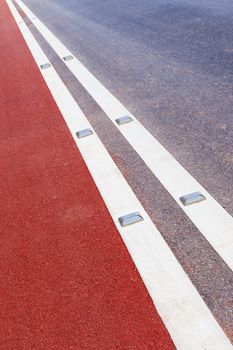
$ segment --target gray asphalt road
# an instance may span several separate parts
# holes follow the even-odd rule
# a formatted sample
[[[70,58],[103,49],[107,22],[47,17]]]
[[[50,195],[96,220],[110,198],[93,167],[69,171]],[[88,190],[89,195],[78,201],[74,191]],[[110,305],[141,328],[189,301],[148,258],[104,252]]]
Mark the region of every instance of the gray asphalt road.
[[[36,14],[81,61],[141,122],[209,192],[229,213],[233,215],[233,71],[233,4],[231,0],[202,0],[166,1],[152,0],[88,0],[25,0],[25,2]],[[82,108],[132,187],[213,313],[228,335],[233,341],[233,274],[162,187],[92,99],[68,71],[32,26],[30,25],[44,49]]]

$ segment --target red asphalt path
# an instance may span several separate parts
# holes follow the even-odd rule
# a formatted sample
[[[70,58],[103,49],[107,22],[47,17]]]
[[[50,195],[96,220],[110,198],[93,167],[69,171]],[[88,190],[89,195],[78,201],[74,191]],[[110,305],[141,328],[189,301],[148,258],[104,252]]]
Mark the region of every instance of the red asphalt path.
[[[1,230],[0,251],[0,349],[47,349],[99,349],[139,349],[175,349],[173,344],[116,229],[101,197],[53,99],[21,35],[5,2],[0,0],[0,116],[1,120],[0,137],[0,192]]]

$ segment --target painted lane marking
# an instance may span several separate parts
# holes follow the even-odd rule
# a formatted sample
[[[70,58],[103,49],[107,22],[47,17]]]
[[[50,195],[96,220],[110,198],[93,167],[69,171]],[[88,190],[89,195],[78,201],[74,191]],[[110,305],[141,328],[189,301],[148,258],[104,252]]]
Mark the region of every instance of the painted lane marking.
[[[64,56],[71,55],[75,58],[70,61],[64,62],[69,69],[102,109],[149,168],[186,214],[201,233],[225,262],[233,271],[233,218],[227,212],[181,165],[143,126],[94,76],[55,36],[38,18],[34,25],[62,60]],[[179,199],[187,193],[193,193],[199,191],[208,199],[192,206],[184,206]],[[134,123],[129,123],[124,127],[116,124],[115,120],[123,115],[127,115],[133,117]],[[32,11],[20,0],[15,0],[28,17],[29,19],[35,17]]]
[[[232,350],[233,347],[207,307],[158,231],[98,137],[94,131],[91,138],[85,138],[81,140],[76,137],[76,131],[89,128],[93,130],[90,124],[80,108],[52,66],[51,69],[40,71],[57,105],[60,110],[77,146],[81,153],[122,238],[144,282],[155,305],[178,350],[194,350],[201,349],[210,350],[214,348],[224,350]],[[18,26],[38,66],[47,58],[39,45],[24,22]],[[135,225],[122,227],[117,218],[134,211],[138,212],[145,219]],[[20,23],[21,17],[12,2],[8,0],[7,2],[16,22]]]

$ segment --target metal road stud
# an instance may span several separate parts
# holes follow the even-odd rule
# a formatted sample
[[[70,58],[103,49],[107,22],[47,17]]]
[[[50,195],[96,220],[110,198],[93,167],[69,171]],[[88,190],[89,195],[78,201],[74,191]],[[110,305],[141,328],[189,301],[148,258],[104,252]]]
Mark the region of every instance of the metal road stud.
[[[133,121],[133,119],[129,116],[128,115],[118,118],[115,120],[119,126],[120,125],[125,124]]]
[[[64,61],[68,61],[73,59],[74,57],[71,55],[66,55],[68,56],[64,56],[63,59]]]
[[[193,192],[195,193],[188,194],[181,197],[180,196],[180,201],[182,202],[184,206],[187,206],[192,204],[197,203],[206,199],[206,197],[200,192]]]
[[[81,131],[76,132],[77,137],[79,138],[83,138],[89,136],[93,134],[93,131],[91,129],[87,128],[88,129],[79,130]]]
[[[134,212],[132,213],[131,213],[121,217],[118,219],[122,227],[128,226],[139,222],[144,220],[141,214],[139,213],[141,212]]]
[[[41,69],[46,69],[52,66],[50,65],[52,64],[46,63],[41,65],[40,64]]]

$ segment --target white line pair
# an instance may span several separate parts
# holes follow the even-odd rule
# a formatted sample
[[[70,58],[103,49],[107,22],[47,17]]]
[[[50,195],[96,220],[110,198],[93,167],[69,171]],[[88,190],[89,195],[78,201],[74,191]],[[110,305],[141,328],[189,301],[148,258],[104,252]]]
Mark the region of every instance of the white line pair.
[[[77,79],[84,87],[114,124],[156,177],[166,189],[189,218],[228,266],[233,271],[233,219],[227,212],[179,163],[144,127],[94,76],[59,40],[35,15],[22,1],[16,0],[16,2],[29,18],[40,33],[70,70]],[[180,199],[181,197],[198,192],[207,199],[194,205],[185,206]],[[133,122],[122,125],[117,123],[116,120],[127,115],[132,118]],[[71,58],[73,59],[64,59],[65,57]]]

